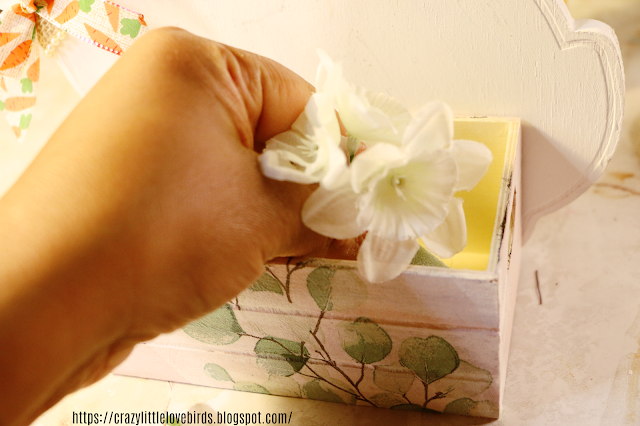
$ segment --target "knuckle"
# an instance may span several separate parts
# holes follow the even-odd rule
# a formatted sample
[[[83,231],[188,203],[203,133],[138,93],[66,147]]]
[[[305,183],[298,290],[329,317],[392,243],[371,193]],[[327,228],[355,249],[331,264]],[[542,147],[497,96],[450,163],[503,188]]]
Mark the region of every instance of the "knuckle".
[[[183,29],[172,27],[164,27],[150,31],[134,45],[139,53],[139,59],[145,67],[150,68],[154,74],[160,73],[161,75],[168,74],[173,77],[186,77],[190,78],[202,76],[203,58],[210,55],[221,56],[215,52],[221,49],[222,45],[199,37]]]

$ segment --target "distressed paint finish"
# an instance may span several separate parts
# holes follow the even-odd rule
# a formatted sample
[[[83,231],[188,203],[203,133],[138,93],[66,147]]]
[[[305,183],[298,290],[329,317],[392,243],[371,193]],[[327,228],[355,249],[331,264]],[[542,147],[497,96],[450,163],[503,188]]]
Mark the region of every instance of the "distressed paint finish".
[[[519,267],[520,227],[519,202],[520,174],[520,122],[516,119],[456,119],[456,129],[469,126],[485,129],[496,123],[505,129],[500,140],[491,141],[490,150],[505,153],[496,159],[499,173],[496,177],[496,214],[489,222],[491,233],[487,270],[467,270],[413,265],[396,279],[381,283],[368,283],[358,273],[356,261],[315,259],[292,264],[270,264],[259,280],[224,307],[178,331],[138,346],[131,357],[115,371],[120,374],[255,392],[381,407],[434,411],[496,418],[499,414],[505,376]],[[470,215],[482,205],[470,198],[466,207]],[[476,134],[478,138],[486,138],[481,129]]]
[[[522,0],[479,2],[475,0],[438,1],[370,1],[328,2],[324,0],[285,1],[161,0],[122,0],[121,5],[143,12],[151,27],[170,25],[182,27],[200,35],[275,59],[313,83],[318,60],[314,48],[321,47],[333,58],[344,62],[348,79],[368,88],[390,93],[414,111],[430,99],[439,99],[448,102],[459,116],[494,116],[521,117],[523,122],[523,180],[522,203],[524,240],[528,238],[538,218],[563,206],[585,191],[599,176],[611,157],[619,138],[624,105],[624,77],[618,42],[611,29],[600,22],[588,20],[573,21],[562,0]],[[111,62],[100,52],[90,52],[73,42],[73,48],[61,53],[63,61],[84,93]],[[91,57],[95,71],[87,73],[85,59]]]

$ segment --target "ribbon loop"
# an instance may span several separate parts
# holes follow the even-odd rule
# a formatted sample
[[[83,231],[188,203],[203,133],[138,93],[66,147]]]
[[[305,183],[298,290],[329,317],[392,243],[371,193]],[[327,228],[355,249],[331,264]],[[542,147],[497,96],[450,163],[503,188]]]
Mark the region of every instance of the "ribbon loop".
[[[36,12],[37,11],[37,7],[34,2],[33,0],[29,1],[25,0],[21,0],[20,3],[22,10],[27,14],[32,14]]]
[[[31,113],[36,101],[36,84],[39,79],[39,60],[36,42],[36,25],[43,21],[103,49],[119,55],[148,30],[143,16],[106,0],[81,1],[75,0],[21,0],[0,14],[0,109],[8,120],[18,140],[23,140],[31,121]]]

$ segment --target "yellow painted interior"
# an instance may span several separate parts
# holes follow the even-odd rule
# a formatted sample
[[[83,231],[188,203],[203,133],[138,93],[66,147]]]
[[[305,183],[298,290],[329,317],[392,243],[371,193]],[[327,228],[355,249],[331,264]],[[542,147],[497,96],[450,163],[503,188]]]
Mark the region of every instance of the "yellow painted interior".
[[[467,223],[468,241],[465,249],[450,259],[443,259],[443,263],[452,268],[460,269],[487,270],[496,219],[498,203],[504,173],[505,155],[508,147],[509,139],[510,121],[491,121],[491,119],[456,119],[455,126],[454,139],[465,139],[478,141],[486,145],[493,152],[493,160],[488,171],[481,181],[470,191],[460,191],[455,195],[465,200],[463,205]]]

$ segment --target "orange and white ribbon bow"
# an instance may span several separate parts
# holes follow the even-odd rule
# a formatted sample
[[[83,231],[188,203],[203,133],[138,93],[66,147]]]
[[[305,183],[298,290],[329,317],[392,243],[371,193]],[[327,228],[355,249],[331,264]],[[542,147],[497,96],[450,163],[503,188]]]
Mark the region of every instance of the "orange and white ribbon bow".
[[[0,109],[7,119],[18,140],[23,140],[32,116],[31,112],[36,102],[35,87],[39,79],[39,55],[36,41],[36,26],[43,20],[66,32],[106,50],[119,55],[148,29],[142,15],[105,0],[22,0],[0,14]]]

